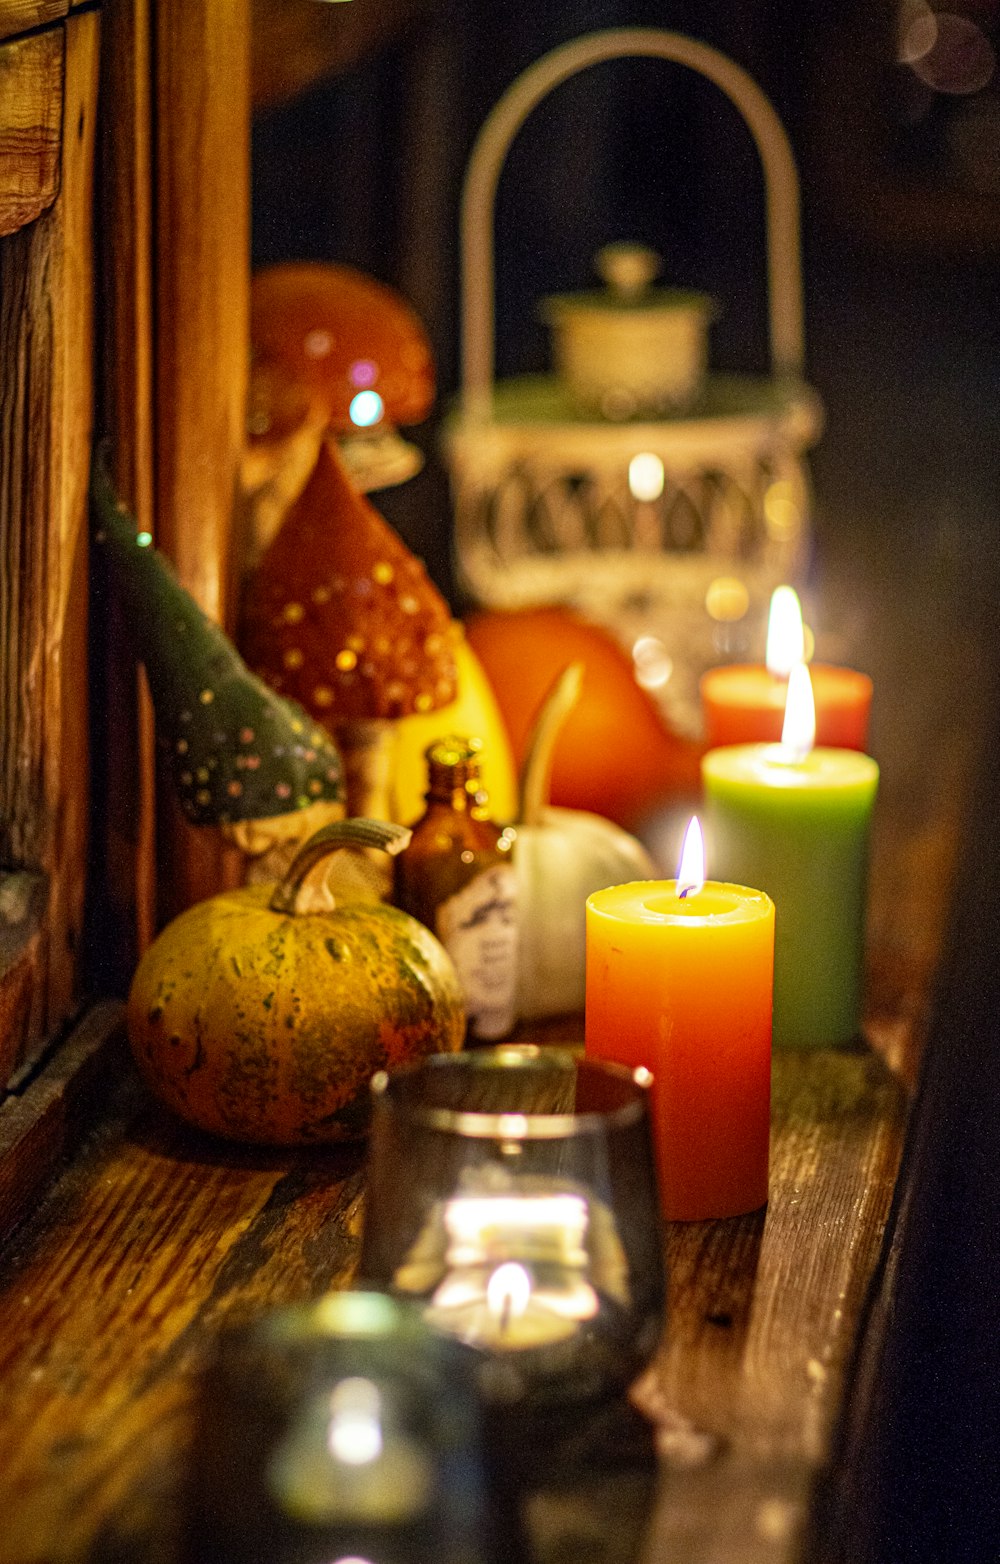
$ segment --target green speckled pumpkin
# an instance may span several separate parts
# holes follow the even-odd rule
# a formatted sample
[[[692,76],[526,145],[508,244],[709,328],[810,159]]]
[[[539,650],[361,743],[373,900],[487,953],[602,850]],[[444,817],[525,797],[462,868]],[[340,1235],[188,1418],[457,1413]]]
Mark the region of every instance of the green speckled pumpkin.
[[[407,830],[379,822],[345,821],[325,827],[304,845],[280,886],[259,885],[224,893],[191,907],[168,925],[144,955],[135,974],[128,1002],[128,1033],[137,1063],[155,1095],[189,1123],[231,1139],[277,1145],[344,1141],[363,1137],[368,1125],[368,1084],[374,1072],[462,1046],[465,1022],[460,986],[449,958],[437,939],[413,918],[378,901],[350,900],[323,911],[298,911],[304,879],[320,858],[345,845],[379,846],[395,852],[410,838]]]

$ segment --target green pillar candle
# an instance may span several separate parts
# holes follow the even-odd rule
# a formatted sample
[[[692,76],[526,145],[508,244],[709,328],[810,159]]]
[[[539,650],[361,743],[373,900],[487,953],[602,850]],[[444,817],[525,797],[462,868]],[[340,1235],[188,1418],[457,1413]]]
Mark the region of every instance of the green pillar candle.
[[[878,782],[878,765],[869,757],[853,750],[817,748],[798,758],[783,745],[752,744],[715,749],[704,755],[702,773],[706,799],[706,838],[713,871],[722,878],[757,887],[769,894],[776,907],[774,981],[773,1040],[776,1045],[797,1046],[845,1043],[857,1033],[860,1020],[869,824]]]

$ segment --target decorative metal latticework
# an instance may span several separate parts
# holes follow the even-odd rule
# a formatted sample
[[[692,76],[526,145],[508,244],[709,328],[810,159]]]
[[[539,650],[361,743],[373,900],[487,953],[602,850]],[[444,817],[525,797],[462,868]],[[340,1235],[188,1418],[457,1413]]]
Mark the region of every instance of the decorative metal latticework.
[[[673,676],[660,693],[675,721],[693,726],[696,676],[721,655],[731,655],[754,638],[774,587],[800,573],[808,537],[809,494],[807,468],[785,447],[778,445],[724,466],[720,463],[664,472],[662,493],[651,499],[637,498],[630,485],[628,462],[560,469],[550,460],[521,459],[487,475],[472,461],[453,460],[458,558],[465,585],[481,603],[508,610],[542,602],[563,602],[610,628],[629,648],[642,636],[658,637],[673,665]]]

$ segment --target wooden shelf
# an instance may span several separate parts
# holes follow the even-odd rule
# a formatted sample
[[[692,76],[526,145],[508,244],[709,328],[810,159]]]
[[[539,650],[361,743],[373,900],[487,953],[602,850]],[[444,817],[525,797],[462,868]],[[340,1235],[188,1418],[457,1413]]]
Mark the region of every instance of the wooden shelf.
[[[778,1053],[774,1062],[771,1199],[766,1212],[726,1222],[676,1225],[666,1230],[670,1314],[659,1358],[636,1392],[653,1421],[651,1436],[597,1428],[579,1481],[541,1486],[528,1507],[540,1564],[571,1558],[610,1564],[793,1564],[805,1556],[812,1497],[826,1469],[894,1207],[909,1110],[951,907],[962,812],[976,768],[990,695],[973,659],[975,623],[967,616],[925,656],[943,601],[933,565],[914,558],[920,573],[884,592],[885,612],[871,619],[866,663],[879,691],[875,748],[883,767],[872,860],[867,1031],[870,1047]],[[87,1055],[100,1089],[67,1118],[85,1138],[40,1201],[22,1186],[19,1209],[32,1211],[5,1245],[0,1266],[0,1379],[6,1390],[0,1430],[0,1564],[178,1564],[176,1495],[198,1373],[219,1329],[275,1304],[311,1297],[352,1280],[362,1213],[362,1156],[359,1150],[270,1153],[229,1147],[188,1132],[150,1101],[113,1041]],[[41,1093],[59,1103],[59,1058],[1,1112],[26,1118]],[[534,1029],[542,1041],[579,1041],[579,1022]]]
[[[82,1147],[5,1251],[0,1298],[0,1378],[7,1389],[0,1433],[0,1499],[6,1519],[0,1545],[2,1564],[92,1559],[96,1538],[111,1558],[174,1560],[175,1493],[198,1370],[217,1330],[270,1305],[316,1295],[352,1280],[362,1208],[361,1152],[354,1150],[281,1154],[229,1148],[187,1131],[150,1102],[114,1044],[101,1055],[112,1087]],[[880,1248],[895,1188],[907,1114],[907,1093],[876,1053],[861,1048],[787,1052],[775,1056],[771,1198],[766,1212],[726,1222],[671,1225],[666,1234],[670,1299],[669,1325],[659,1359],[637,1389],[638,1402],[654,1418],[662,1481],[641,1491],[652,1506],[646,1558],[743,1563],[795,1558],[817,1472],[826,1458],[865,1294]],[[539,1492],[533,1509],[543,1558],[597,1535],[612,1548],[614,1507],[643,1474],[626,1469],[575,1494]],[[60,1099],[43,1074],[32,1090]],[[573,1029],[555,1025],[547,1033],[573,1037]]]

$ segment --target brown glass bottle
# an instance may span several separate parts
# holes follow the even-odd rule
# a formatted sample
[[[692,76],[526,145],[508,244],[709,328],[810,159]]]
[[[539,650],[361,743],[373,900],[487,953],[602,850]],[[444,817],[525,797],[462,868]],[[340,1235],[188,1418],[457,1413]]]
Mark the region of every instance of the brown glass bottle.
[[[427,809],[414,828],[410,844],[395,860],[396,904],[432,929],[451,955],[465,995],[469,1038],[486,1042],[507,1036],[516,1021],[517,900],[515,871],[511,861],[515,835],[512,828],[502,828],[489,818],[488,797],[480,782],[479,740],[450,735],[427,748],[428,776]]]

